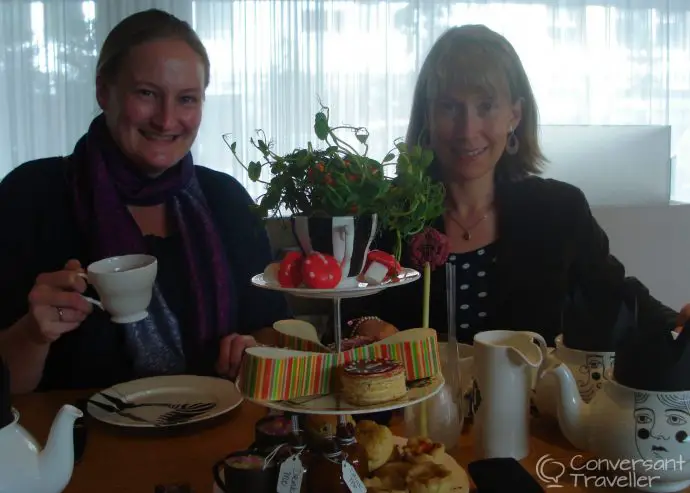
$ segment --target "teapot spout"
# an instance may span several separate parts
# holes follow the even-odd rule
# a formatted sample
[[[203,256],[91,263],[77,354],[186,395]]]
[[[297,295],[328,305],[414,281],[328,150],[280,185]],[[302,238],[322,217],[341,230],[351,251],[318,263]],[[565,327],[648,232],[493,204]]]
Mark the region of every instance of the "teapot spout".
[[[67,404],[61,408],[52,425],[46,445],[39,457],[39,467],[40,477],[51,483],[51,491],[62,492],[71,479],[74,463],[74,425],[76,420],[84,415],[77,407]]]
[[[588,450],[588,425],[590,413],[590,406],[582,400],[578,389],[577,383],[570,370],[565,364],[561,363],[544,372],[543,378],[555,378],[557,382],[558,393],[555,397],[557,408],[558,423],[563,434],[573,446],[581,450]]]

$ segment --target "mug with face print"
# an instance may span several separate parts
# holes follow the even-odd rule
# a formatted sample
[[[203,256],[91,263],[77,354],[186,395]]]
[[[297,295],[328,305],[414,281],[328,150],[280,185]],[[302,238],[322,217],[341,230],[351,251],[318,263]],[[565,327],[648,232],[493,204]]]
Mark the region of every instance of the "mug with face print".
[[[147,310],[152,298],[152,291],[157,272],[157,259],[151,255],[139,254],[133,254],[107,258],[91,263],[87,268],[87,272],[79,275],[94,287],[101,301],[94,300],[85,296],[84,298],[108,312],[113,322],[120,324],[136,322],[144,319],[149,315]]]

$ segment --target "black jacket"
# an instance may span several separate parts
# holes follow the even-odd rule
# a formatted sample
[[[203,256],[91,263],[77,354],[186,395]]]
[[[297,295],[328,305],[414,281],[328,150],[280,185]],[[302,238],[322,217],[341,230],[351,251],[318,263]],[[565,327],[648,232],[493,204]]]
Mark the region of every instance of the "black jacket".
[[[76,258],[85,266],[96,259],[89,259],[85,239],[81,238],[71,204],[72,196],[68,179],[69,161],[58,157],[33,161],[17,167],[0,182],[0,297],[0,330],[7,328],[28,311],[27,296],[38,274],[62,269],[68,259]],[[285,298],[279,293],[253,287],[250,281],[252,276],[263,271],[272,260],[268,237],[262,223],[249,209],[252,199],[238,181],[226,174],[197,165],[196,173],[225,248],[231,272],[231,288],[234,319],[230,321],[230,330],[248,333],[290,316]],[[96,310],[74,331],[64,335],[51,346],[39,389],[103,387],[130,379],[130,366],[126,354],[122,332],[101,310]],[[173,247],[165,263],[159,259],[158,282],[165,295],[172,297],[171,309],[183,318],[188,309],[189,285],[185,280],[184,263]],[[187,354],[190,373],[213,374],[219,346],[215,340],[200,354]],[[195,329],[182,323],[183,338]]]
[[[487,328],[529,330],[542,334],[550,345],[561,330],[561,319],[564,301],[576,290],[583,292],[600,318],[613,325],[622,302],[632,296],[637,300],[640,324],[673,329],[677,313],[652,297],[642,283],[633,278],[626,278],[623,265],[610,253],[608,238],[594,218],[584,195],[578,188],[563,182],[537,177],[529,177],[515,181],[498,181],[495,192],[498,223],[497,265],[492,283],[494,293],[488,313]],[[387,289],[374,296],[343,301],[344,321],[363,315],[376,315],[402,329],[422,326],[422,280],[403,286]],[[447,322],[444,267],[432,272],[430,312],[430,326],[442,334],[447,333]],[[373,247],[392,251],[390,241],[384,234]],[[459,339],[471,344],[474,333],[457,330]],[[403,266],[410,266],[406,247],[401,258]],[[434,226],[443,232],[444,228],[442,217]]]

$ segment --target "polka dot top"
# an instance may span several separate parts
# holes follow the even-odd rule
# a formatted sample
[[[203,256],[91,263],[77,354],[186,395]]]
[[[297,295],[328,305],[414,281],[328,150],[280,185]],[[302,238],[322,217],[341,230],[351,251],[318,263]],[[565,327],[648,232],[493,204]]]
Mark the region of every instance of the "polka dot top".
[[[491,289],[496,263],[497,244],[493,243],[477,250],[458,254],[452,252],[448,258],[448,262],[455,265],[456,279],[456,317],[458,338],[462,340],[467,333],[476,333],[487,329],[486,325],[489,315],[488,311],[490,305],[489,301],[492,295]]]

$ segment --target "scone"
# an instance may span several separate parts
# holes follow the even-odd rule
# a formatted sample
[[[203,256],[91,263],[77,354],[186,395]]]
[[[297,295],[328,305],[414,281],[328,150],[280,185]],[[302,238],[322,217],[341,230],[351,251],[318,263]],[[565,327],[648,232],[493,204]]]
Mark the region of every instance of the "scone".
[[[395,447],[391,430],[387,427],[370,420],[363,420],[358,422],[355,431],[355,438],[366,450],[369,461],[369,471],[373,472],[387,462],[392,456]]]
[[[358,406],[369,406],[391,401],[404,397],[407,392],[405,370],[403,364],[397,361],[385,359],[350,361],[343,366],[340,372],[343,398],[349,403]]]

